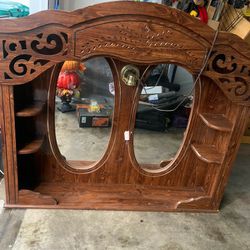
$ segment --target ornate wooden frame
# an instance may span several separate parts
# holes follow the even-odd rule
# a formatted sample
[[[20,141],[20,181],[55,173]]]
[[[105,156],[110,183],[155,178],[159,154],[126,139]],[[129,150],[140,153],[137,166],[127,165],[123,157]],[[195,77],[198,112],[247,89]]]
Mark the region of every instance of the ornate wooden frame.
[[[93,209],[141,210],[160,211],[217,211],[236,155],[249,113],[250,99],[250,46],[235,35],[221,32],[219,33],[207,65],[200,79],[201,88],[196,87],[196,96],[192,114],[183,144],[178,154],[171,163],[165,162],[161,167],[154,170],[140,167],[135,158],[133,148],[133,134],[136,110],[141,86],[132,87],[125,85],[120,76],[121,68],[127,64],[135,64],[142,70],[147,66],[165,62],[175,63],[186,68],[196,77],[200,71],[213,42],[215,31],[185,13],[156,4],[129,2],[111,2],[97,5],[72,12],[46,11],[18,20],[0,20],[0,118],[3,135],[3,158],[5,170],[6,196],[6,207],[78,208]],[[106,57],[110,64],[114,75],[116,93],[114,118],[111,138],[105,154],[99,162],[89,166],[79,162],[77,169],[73,169],[63,158],[58,149],[55,138],[54,111],[55,107],[54,98],[57,79],[63,60],[83,60],[100,55]],[[131,133],[132,140],[124,142],[124,133],[128,129]]]

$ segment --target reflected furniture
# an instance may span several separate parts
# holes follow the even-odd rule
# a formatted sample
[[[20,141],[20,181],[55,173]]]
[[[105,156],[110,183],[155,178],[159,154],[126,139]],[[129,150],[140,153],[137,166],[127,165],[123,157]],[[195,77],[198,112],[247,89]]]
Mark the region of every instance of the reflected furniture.
[[[234,34],[219,32],[213,47],[213,41],[217,34],[212,29],[190,16],[177,10],[156,4],[132,2],[111,2],[97,5],[71,12],[55,11],[47,11],[32,15],[19,20],[0,20],[0,124],[2,131],[6,194],[6,207],[104,209],[123,210],[170,211],[218,211],[221,201],[249,114],[250,100],[250,46]],[[60,154],[55,135],[55,95],[57,78],[64,60],[76,60],[83,61],[96,56],[105,56],[111,67],[115,84],[115,102],[112,129],[109,143],[102,158],[95,162],[78,161],[74,167]],[[143,81],[143,72],[159,63],[174,63],[187,69],[196,78],[207,59],[207,64],[195,88],[195,97],[190,119],[182,146],[172,161],[163,161],[157,165],[148,164],[140,165],[136,160],[133,147],[133,137],[135,116],[142,87],[139,80],[135,86],[125,83],[120,73],[125,66],[132,65],[138,69]],[[212,53],[207,57],[212,46]]]

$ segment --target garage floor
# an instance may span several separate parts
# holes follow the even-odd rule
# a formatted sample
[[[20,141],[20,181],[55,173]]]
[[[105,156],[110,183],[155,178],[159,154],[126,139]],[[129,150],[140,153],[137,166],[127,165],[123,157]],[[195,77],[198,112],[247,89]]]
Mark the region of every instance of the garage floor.
[[[241,145],[229,183],[226,190],[220,213],[214,214],[180,213],[136,212],[89,211],[69,210],[32,210],[30,209],[18,210],[3,209],[4,189],[4,181],[0,181],[0,249],[4,250],[9,249],[24,250],[31,249],[44,249],[48,250],[77,249],[99,250],[110,249],[127,249],[131,250],[138,249],[160,249],[168,250],[193,249],[191,250],[222,249],[250,249],[250,171],[250,145]]]
[[[110,136],[111,129],[110,127],[106,128],[80,128],[77,117],[75,112],[63,113],[56,111],[55,116],[55,121],[57,144],[62,155],[68,160],[76,161],[80,160],[89,161],[97,161],[101,159],[107,148]],[[135,129],[134,136],[134,141],[135,155],[139,163],[145,163],[158,164],[163,160],[169,160],[175,156],[182,143],[184,135],[185,129],[172,127],[163,132],[153,131],[142,129]]]

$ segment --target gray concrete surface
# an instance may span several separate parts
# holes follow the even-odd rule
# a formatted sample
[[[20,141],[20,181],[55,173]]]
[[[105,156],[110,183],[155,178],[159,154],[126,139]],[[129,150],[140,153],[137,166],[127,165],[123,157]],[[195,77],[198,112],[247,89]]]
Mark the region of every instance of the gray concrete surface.
[[[0,210],[0,250],[11,249],[17,250],[38,249],[50,250],[75,249],[97,250],[110,249],[125,249],[132,250],[136,249],[143,250],[147,249],[174,250],[201,250],[205,249],[222,250],[226,249],[230,250],[241,249],[246,250],[250,248],[250,145],[242,145],[238,154],[236,162],[225,193],[220,212],[216,214],[180,213],[138,212],[89,211],[69,210],[22,210],[18,209],[14,210],[4,209]],[[0,200],[3,200],[4,195],[3,180],[0,184]]]
[[[55,114],[56,140],[61,154],[65,156],[67,160],[76,160],[97,161],[101,159],[107,148],[110,136],[111,128],[80,128],[79,126],[78,119],[75,112],[63,113],[56,111]],[[136,128],[134,134],[134,143],[135,155],[139,163],[145,163],[158,164],[163,160],[167,160],[174,157],[181,146],[184,136],[185,129],[177,128],[170,128],[163,132],[146,130]]]

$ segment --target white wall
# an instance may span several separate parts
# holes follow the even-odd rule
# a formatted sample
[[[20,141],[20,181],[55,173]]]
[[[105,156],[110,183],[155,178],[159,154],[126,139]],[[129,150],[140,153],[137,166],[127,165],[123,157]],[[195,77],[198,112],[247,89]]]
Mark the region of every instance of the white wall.
[[[48,8],[48,0],[30,0],[30,14],[32,14],[43,10],[47,10]]]
[[[100,3],[118,1],[135,1],[133,0],[60,0],[60,9],[63,10],[70,11],[87,7],[88,6],[94,5]],[[55,0],[49,0],[49,8],[52,9],[53,9],[54,3]],[[145,0],[151,2],[160,3],[163,1],[161,0]]]
[[[48,0],[13,0],[14,2],[18,2],[30,8],[30,14],[32,14],[43,10],[47,10],[48,8]]]
[[[108,0],[110,1],[104,0],[76,0],[72,1],[68,0],[62,0],[60,1],[61,5],[61,9],[70,11],[86,7],[92,5],[100,3],[107,2],[118,1],[116,0]]]
[[[12,1],[17,2],[22,4],[28,7],[29,7],[30,3],[30,0],[14,0]]]

